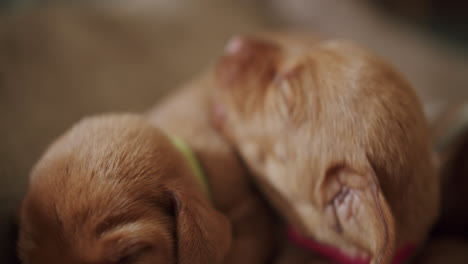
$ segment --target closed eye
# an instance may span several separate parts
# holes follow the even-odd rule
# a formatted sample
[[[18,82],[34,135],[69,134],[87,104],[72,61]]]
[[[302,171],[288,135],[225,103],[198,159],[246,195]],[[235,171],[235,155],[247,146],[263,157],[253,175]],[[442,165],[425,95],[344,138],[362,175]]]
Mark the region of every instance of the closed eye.
[[[138,260],[151,249],[151,246],[147,245],[136,245],[133,249],[129,249],[131,250],[125,255],[121,257],[120,258],[115,264],[130,264],[134,263]]]

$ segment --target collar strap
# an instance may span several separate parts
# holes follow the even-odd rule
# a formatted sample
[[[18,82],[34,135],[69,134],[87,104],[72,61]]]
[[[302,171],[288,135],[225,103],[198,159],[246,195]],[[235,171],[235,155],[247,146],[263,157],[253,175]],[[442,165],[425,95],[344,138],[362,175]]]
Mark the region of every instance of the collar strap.
[[[288,228],[288,236],[289,240],[300,247],[313,252],[334,262],[338,264],[370,264],[371,260],[367,258],[346,255],[343,251],[335,247],[328,245],[322,243],[312,239],[301,236],[298,232],[291,228]],[[397,251],[393,259],[392,264],[403,264],[414,252],[416,248],[413,244],[408,244]]]
[[[204,191],[210,196],[210,190],[207,178],[204,172],[202,165],[194,152],[186,142],[180,138],[175,136],[169,136],[170,140],[177,150],[184,156],[193,172],[198,182],[201,186]]]

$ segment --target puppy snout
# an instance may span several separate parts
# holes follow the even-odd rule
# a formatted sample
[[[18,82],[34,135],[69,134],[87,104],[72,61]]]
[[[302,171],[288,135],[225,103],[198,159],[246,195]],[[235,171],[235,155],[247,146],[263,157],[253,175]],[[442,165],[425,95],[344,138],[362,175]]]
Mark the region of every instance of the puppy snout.
[[[278,48],[274,43],[261,39],[244,36],[234,36],[226,45],[224,55],[219,62],[216,69],[217,79],[224,85],[231,86],[239,83],[251,78],[255,79],[264,76],[266,71],[271,74],[272,71],[275,67]]]
[[[225,48],[225,54],[228,55],[238,55],[248,53],[252,53],[261,52],[263,48],[267,48],[268,44],[261,40],[244,36],[233,36],[228,42]]]
[[[242,51],[242,49],[244,49],[249,45],[248,43],[249,41],[245,38],[241,36],[235,36],[229,40],[225,48],[225,54],[229,55],[233,55]]]

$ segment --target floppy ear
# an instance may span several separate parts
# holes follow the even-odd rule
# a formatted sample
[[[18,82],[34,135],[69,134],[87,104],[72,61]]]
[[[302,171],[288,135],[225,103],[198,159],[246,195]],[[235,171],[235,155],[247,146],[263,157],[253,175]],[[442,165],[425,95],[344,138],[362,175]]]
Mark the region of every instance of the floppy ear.
[[[194,195],[188,195],[175,192],[172,192],[175,206],[176,222],[178,249],[177,253],[179,264],[204,264],[208,263],[212,264],[221,263],[227,254],[231,244],[231,227],[229,221],[212,207],[207,200],[201,198]]]
[[[334,229],[349,241],[361,248],[368,250],[371,255],[372,263],[390,263],[393,256],[395,244],[395,226],[393,216],[386,200],[374,171],[370,165],[363,170],[357,170],[344,163],[330,167],[327,171],[325,180],[322,186],[323,201],[325,216]]]

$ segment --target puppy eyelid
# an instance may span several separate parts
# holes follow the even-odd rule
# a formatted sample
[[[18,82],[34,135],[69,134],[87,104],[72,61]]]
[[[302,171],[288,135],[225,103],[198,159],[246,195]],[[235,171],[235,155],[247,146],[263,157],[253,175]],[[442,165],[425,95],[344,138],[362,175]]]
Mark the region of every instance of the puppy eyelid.
[[[119,260],[118,260],[116,264],[130,264],[130,256],[125,256],[127,257],[124,257]]]
[[[148,251],[151,247],[148,245],[137,249],[121,257],[120,258],[115,264],[130,264],[134,262],[143,254]]]

